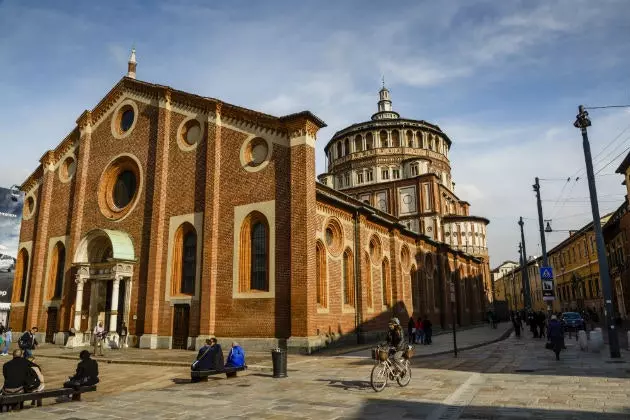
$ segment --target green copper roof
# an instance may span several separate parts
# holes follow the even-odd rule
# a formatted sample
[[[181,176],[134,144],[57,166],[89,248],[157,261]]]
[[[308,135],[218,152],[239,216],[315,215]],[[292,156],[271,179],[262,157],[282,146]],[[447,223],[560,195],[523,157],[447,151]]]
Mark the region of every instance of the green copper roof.
[[[113,259],[124,260],[135,260],[134,248],[131,239],[127,233],[120,231],[111,230],[103,229],[102,231],[108,236],[112,244],[113,254]]]

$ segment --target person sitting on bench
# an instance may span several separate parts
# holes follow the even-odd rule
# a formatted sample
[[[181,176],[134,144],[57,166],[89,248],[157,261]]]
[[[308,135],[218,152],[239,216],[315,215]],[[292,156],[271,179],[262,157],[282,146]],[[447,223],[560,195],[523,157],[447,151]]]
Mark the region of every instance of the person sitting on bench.
[[[68,382],[64,383],[64,388],[77,388],[83,386],[89,386],[96,385],[99,381],[98,374],[99,376],[98,363],[94,360],[90,358],[90,353],[87,349],[80,352],[80,357],[81,361],[78,363],[76,373],[74,376],[70,377]]]
[[[12,352],[13,359],[3,365],[4,385],[2,391],[3,394],[16,394],[25,392],[25,388],[30,388],[33,385],[32,380],[32,367],[37,365],[23,357],[21,350],[17,349]]]
[[[227,368],[233,367],[240,368],[245,366],[245,356],[242,347],[237,344],[239,343],[233,342],[229,353],[227,359],[225,366]]]
[[[216,338],[211,338],[206,340],[206,344],[199,351],[197,358],[191,366],[191,370],[196,371],[223,371],[224,359],[221,346],[218,344]]]

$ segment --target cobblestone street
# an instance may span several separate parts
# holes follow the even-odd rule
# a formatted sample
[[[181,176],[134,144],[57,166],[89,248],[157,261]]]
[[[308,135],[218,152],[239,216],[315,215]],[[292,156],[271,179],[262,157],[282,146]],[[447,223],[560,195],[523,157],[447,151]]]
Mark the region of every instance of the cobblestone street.
[[[131,418],[137,419],[204,418],[238,419],[243,418],[278,419],[310,418],[325,419],[589,419],[627,419],[630,415],[630,368],[628,351],[623,353],[624,363],[611,363],[606,351],[596,354],[580,352],[574,341],[567,340],[568,349],[561,354],[561,361],[556,362],[552,353],[544,349],[544,340],[511,337],[503,341],[463,352],[456,359],[450,354],[417,358],[413,360],[413,380],[406,389],[391,383],[382,393],[375,393],[368,384],[373,361],[366,358],[335,356],[290,356],[288,379],[272,379],[267,360],[237,379],[215,378],[206,383],[185,383],[189,376],[186,367],[113,364],[101,363],[102,380],[97,393],[87,394],[84,402],[46,405],[39,409],[28,409],[12,414],[13,418],[52,419]],[[63,359],[39,358],[47,373],[47,386],[52,387],[59,384],[75,365],[73,361]]]

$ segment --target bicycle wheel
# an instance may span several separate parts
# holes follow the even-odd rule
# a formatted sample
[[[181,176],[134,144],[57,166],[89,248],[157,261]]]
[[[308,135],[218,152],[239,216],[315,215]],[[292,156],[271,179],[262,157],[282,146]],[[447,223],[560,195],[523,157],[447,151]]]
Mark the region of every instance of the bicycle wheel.
[[[411,379],[411,366],[409,360],[404,360],[403,364],[404,370],[404,374],[396,378],[397,382],[400,387],[404,387],[408,385],[410,383]]]
[[[371,373],[371,385],[373,389],[377,392],[379,392],[383,390],[387,384],[388,378],[388,371],[387,367],[385,363],[380,363],[375,365]]]

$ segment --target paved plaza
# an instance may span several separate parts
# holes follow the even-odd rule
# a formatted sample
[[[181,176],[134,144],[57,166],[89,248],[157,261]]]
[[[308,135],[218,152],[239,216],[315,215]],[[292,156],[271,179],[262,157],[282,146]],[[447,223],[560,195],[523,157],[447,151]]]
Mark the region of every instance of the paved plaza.
[[[10,414],[11,418],[76,420],[101,418],[168,419],[172,418],[263,419],[591,419],[630,419],[630,353],[623,351],[623,363],[611,363],[606,352],[598,354],[581,352],[574,341],[567,341],[567,350],[561,354],[561,361],[556,362],[552,353],[544,349],[544,341],[527,338],[516,339],[513,335],[505,340],[461,352],[457,359],[451,354],[419,355],[413,359],[413,380],[406,389],[391,383],[382,393],[375,393],[368,384],[373,361],[359,354],[343,355],[289,356],[288,379],[271,378],[270,359],[262,354],[252,356],[247,362],[254,367],[236,379],[215,378],[206,383],[190,384],[187,366],[107,363],[113,356],[100,359],[101,382],[96,393],[86,394],[83,402],[57,404],[52,400],[39,409],[31,408]],[[42,357],[45,352],[52,356],[54,349],[42,349],[37,361],[43,366],[48,388],[60,385],[74,368],[76,361],[55,357]],[[472,345],[474,336],[492,341],[501,332],[484,327],[461,332],[461,340]],[[453,338],[447,334],[436,337],[435,353],[445,343]],[[174,352],[149,352],[147,358],[156,361]],[[192,356],[192,352],[181,352],[181,359]],[[419,345],[419,353],[430,351]]]

